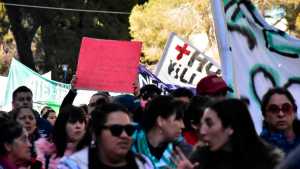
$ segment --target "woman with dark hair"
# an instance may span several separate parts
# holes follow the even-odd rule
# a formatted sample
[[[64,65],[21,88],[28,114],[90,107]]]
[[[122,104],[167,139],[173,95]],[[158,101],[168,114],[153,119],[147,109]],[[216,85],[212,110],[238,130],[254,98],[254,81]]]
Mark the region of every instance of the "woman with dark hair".
[[[16,169],[20,167],[19,165],[25,164],[23,163],[30,161],[31,157],[31,154],[30,149],[31,145],[29,140],[27,130],[23,129],[22,125],[17,122],[7,118],[0,117],[0,168],[5,169]]]
[[[37,159],[43,163],[43,169],[56,169],[59,160],[65,155],[69,155],[83,148],[86,142],[85,141],[84,136],[86,132],[86,118],[85,114],[82,109],[71,105],[67,105],[61,109],[55,124],[52,137],[52,140],[40,139],[35,143],[36,147],[37,155]]]
[[[134,137],[135,140],[132,149],[136,152],[143,154],[149,158],[155,166],[155,168],[159,168],[166,167],[174,168],[175,166],[170,158],[173,151],[174,146],[182,142],[183,137],[181,136],[184,125],[183,120],[184,112],[186,109],[186,105],[184,102],[177,100],[170,96],[157,96],[146,105],[145,112],[142,117],[141,129],[138,131]]]
[[[228,100],[223,100],[209,106],[205,111],[201,120],[200,133],[202,140],[205,144],[201,147],[198,147],[192,154],[190,158],[191,164],[185,159],[178,149],[176,158],[183,160],[178,163],[178,168],[185,168],[216,169],[272,169],[279,163],[283,156],[283,153],[278,149],[274,149],[269,145],[261,140],[257,134],[249,112],[245,104],[241,101],[237,99],[226,99]]]
[[[135,131],[136,126],[131,122],[128,111],[122,106],[117,104],[112,103],[108,103],[96,108],[92,111],[92,117],[90,123],[92,134],[92,138],[91,145],[87,148],[75,153],[68,157],[64,157],[61,161],[58,167],[60,169],[66,168],[71,169],[96,169],[100,168],[121,169],[132,169],[153,168],[151,162],[145,157],[141,155],[136,154],[130,151],[132,141],[131,136]]]
[[[15,120],[21,124],[26,130],[28,134],[28,137],[30,141],[33,146],[31,146],[31,150],[32,158],[35,159],[36,157],[36,150],[34,144],[35,141],[42,137],[46,137],[40,133],[42,133],[39,129],[37,124],[37,120],[34,114],[34,110],[32,108],[26,107],[21,106],[21,107],[16,108],[11,114],[13,120]]]
[[[273,88],[268,91],[264,96],[262,100],[261,110],[264,118],[263,125],[263,130],[261,134],[262,138],[273,145],[278,147],[287,153],[294,149],[300,142],[300,122],[297,118],[297,106],[295,100],[292,95],[287,89],[281,88]]]
[[[57,118],[56,113],[53,109],[50,108],[45,110],[44,110],[42,115],[41,113],[42,118],[46,120],[47,120],[53,127]]]
[[[197,143],[199,143],[199,134],[198,127],[200,123],[200,120],[204,112],[205,108],[213,102],[213,100],[211,97],[205,96],[194,96],[191,100],[191,101],[186,112],[185,111],[184,120],[185,127],[183,131],[183,135],[187,142],[188,143],[192,145],[194,145]]]

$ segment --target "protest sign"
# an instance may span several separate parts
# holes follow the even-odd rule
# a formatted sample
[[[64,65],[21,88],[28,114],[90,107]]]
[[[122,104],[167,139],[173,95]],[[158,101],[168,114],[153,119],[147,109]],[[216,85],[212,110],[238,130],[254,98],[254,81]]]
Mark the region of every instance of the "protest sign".
[[[216,74],[220,74],[221,72],[218,64],[209,57],[204,54],[187,42],[178,37],[175,33],[171,33],[164,50],[164,52],[158,64],[155,74],[157,77],[165,83],[177,85],[183,87],[195,87],[199,81],[201,79],[207,75],[212,73]]]
[[[49,105],[58,110],[60,104],[70,88],[70,85],[54,81],[46,78],[34,71],[24,65],[15,59],[12,60],[10,67],[5,94],[2,105],[6,107],[11,104],[12,100],[12,94],[15,89],[23,85],[31,89],[33,96],[34,109],[39,110],[44,106]]]
[[[220,43],[219,44],[224,51],[220,50],[222,63],[222,71],[224,78],[234,90],[237,96],[243,96],[249,98],[250,102],[250,111],[256,128],[259,133],[262,128],[262,115],[260,109],[262,97],[270,88],[277,87],[285,87],[290,91],[296,100],[298,106],[300,106],[300,79],[300,40],[288,35],[288,34],[271,26],[267,23],[253,4],[249,1],[240,1],[242,0],[231,1],[223,0],[224,7],[222,1],[214,0],[213,4],[215,25],[217,25],[217,37]]]
[[[85,37],[82,41],[77,69],[76,73],[77,79],[75,86],[81,89],[100,90],[116,92],[133,92],[133,85],[135,80],[137,76],[138,66],[141,51],[142,43],[140,42],[136,42],[122,41],[110,40],[94,39]]]

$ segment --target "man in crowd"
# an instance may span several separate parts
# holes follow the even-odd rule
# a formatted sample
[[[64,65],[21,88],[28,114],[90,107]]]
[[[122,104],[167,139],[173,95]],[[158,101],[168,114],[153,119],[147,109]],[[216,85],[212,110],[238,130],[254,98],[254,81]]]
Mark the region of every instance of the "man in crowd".
[[[13,113],[17,108],[24,107],[33,108],[33,96],[32,92],[28,87],[24,86],[21,86],[14,90],[12,98],[12,111],[9,112],[9,114]],[[36,117],[37,125],[39,129],[39,133],[41,136],[42,137],[47,137],[50,135],[52,128],[51,124],[46,120],[40,117],[39,113],[36,111],[34,111],[35,117]]]

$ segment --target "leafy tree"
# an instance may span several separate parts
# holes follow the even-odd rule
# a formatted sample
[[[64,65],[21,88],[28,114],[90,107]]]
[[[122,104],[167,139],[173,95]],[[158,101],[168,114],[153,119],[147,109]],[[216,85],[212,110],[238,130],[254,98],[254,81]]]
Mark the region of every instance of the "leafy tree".
[[[212,22],[212,18],[209,0],[163,0],[165,1],[157,0],[151,0],[143,5],[135,6],[130,17],[130,32],[133,38],[137,40],[143,41],[143,53],[144,55],[141,61],[147,64],[152,64],[157,62],[162,54],[164,46],[170,32],[175,32],[180,36],[186,39],[191,35],[198,33],[207,33],[210,43],[209,45],[213,46],[216,42]],[[300,24],[299,7],[300,5],[299,0],[253,0],[254,3],[258,5],[264,15],[264,10],[281,7],[285,9],[286,13],[286,18],[289,23],[288,28],[293,34],[300,35],[298,24]]]
[[[55,10],[15,7],[6,5],[6,11],[10,21],[10,25],[17,44],[19,58],[22,63],[34,70],[38,70],[40,72],[53,71],[54,79],[62,81],[62,71],[61,67],[64,63],[69,65],[69,74],[73,74],[75,70],[82,36],[87,36],[96,38],[111,39],[130,39],[129,29],[128,31],[129,24],[128,19],[129,15],[120,15],[108,13],[98,13],[78,12]],[[22,4],[41,6],[47,6],[68,8],[96,10],[130,12],[133,6],[138,3],[142,3],[144,0],[125,0],[121,1],[99,0],[47,0],[23,0]],[[20,3],[18,0],[6,0],[3,2],[16,3]],[[33,57],[33,54],[41,56],[37,58]],[[33,44],[35,50],[31,50]],[[36,61],[38,65],[34,65]]]
[[[12,33],[9,30],[10,25],[9,21],[5,8],[3,4],[1,4],[0,7],[0,74],[7,75],[10,61],[13,56],[16,55],[16,46],[13,37]]]
[[[282,9],[284,9],[286,13],[285,18],[287,20],[288,26],[287,24],[288,30],[291,34],[300,38],[300,4],[299,0],[254,0],[254,1],[259,7],[263,14],[266,9],[284,8]]]
[[[151,0],[143,5],[139,5],[135,6],[130,17],[130,28],[131,34],[134,39],[139,40],[143,42],[143,51],[144,55],[141,61],[148,64],[156,63],[159,59],[162,54],[162,50],[167,40],[168,36],[170,32],[175,32],[182,37],[186,38],[193,34],[201,32],[206,32],[209,34],[211,34],[212,27],[209,21],[211,17],[210,13],[210,8],[209,1],[181,0]]]

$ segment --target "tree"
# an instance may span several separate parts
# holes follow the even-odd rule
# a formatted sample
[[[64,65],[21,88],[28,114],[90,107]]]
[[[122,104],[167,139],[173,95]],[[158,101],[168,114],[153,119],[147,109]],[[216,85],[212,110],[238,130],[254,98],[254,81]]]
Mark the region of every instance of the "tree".
[[[129,40],[130,36],[128,28],[129,24],[128,19],[129,15],[120,15],[108,13],[96,13],[78,12],[55,10],[40,9],[32,8],[16,7],[5,5],[10,22],[11,28],[17,44],[19,58],[22,63],[34,70],[38,70],[40,72],[53,71],[53,78],[56,80],[62,81],[62,71],[61,67],[64,63],[69,65],[69,73],[72,74],[75,72],[81,40],[83,36],[87,36],[96,38],[111,39],[124,39]],[[22,4],[41,6],[61,7],[66,8],[97,10],[130,12],[133,6],[138,3],[138,0],[111,1],[109,0],[49,0],[23,0]],[[41,55],[40,58],[34,58],[31,49],[33,42],[36,49],[35,53]],[[14,0],[6,0],[3,2],[16,3],[20,3],[20,1]],[[38,61],[37,65],[34,64]]]
[[[1,4],[0,7],[0,50],[0,74],[3,75],[7,75],[10,61],[13,56],[16,55],[16,46],[14,41],[13,36],[10,30],[9,29],[10,25],[9,21],[5,8],[3,4]]]
[[[15,39],[17,46],[18,55],[21,62],[26,65],[33,70],[36,70],[35,66],[31,49],[31,43],[39,26],[38,19],[38,15],[35,10],[30,10],[26,8],[20,8],[18,7],[5,5],[7,14],[10,21],[11,29]],[[16,0],[4,0],[4,2],[17,3],[19,2]],[[34,1],[25,1],[25,3],[30,4],[34,3]]]
[[[285,18],[287,21],[288,25],[287,25],[289,33],[295,36],[300,38],[300,5],[299,0],[254,0],[255,3],[258,4],[259,7],[261,11],[265,11],[267,9],[271,9],[282,8],[285,10],[286,14],[285,13]],[[263,14],[265,13],[263,12],[262,12]]]
[[[133,38],[137,40],[143,41],[143,53],[144,55],[141,61],[147,64],[153,64],[157,62],[162,54],[164,46],[170,32],[174,32],[185,39],[189,39],[189,36],[198,33],[206,33],[209,39],[210,45],[212,48],[216,43],[214,35],[210,5],[210,0],[163,0],[165,1],[157,0],[151,0],[143,5],[138,5],[134,8],[130,17],[130,32]],[[286,18],[289,23],[288,28],[293,34],[300,35],[299,29],[296,25],[300,23],[299,8],[300,5],[299,0],[252,0],[261,10],[264,15],[264,10],[281,7],[285,9],[286,13]]]
[[[135,6],[130,17],[130,30],[131,34],[134,39],[139,40],[143,42],[143,51],[144,55],[141,61],[148,64],[152,64],[157,62],[162,54],[162,50],[167,40],[168,36],[170,32],[175,32],[184,38],[188,38],[191,35],[196,33],[205,32],[208,34],[212,35],[212,26],[209,22],[210,18],[211,18],[210,5],[208,0],[203,1],[187,0],[151,0],[143,5],[139,5]]]

